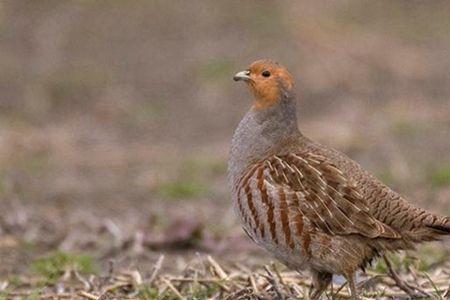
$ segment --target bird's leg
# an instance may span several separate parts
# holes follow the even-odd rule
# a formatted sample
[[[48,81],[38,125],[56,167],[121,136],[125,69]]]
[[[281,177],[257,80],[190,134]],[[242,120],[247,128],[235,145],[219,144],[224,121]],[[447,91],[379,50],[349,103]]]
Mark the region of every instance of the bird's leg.
[[[310,290],[309,295],[311,300],[315,300],[319,299],[322,294],[327,288],[330,284],[332,280],[332,274],[327,272],[321,272],[313,270],[311,270],[312,276],[312,286]]]
[[[350,289],[351,295],[351,299],[353,300],[357,300],[359,299],[355,283],[355,272],[353,271],[349,272],[348,272],[345,274],[344,275],[347,280]]]

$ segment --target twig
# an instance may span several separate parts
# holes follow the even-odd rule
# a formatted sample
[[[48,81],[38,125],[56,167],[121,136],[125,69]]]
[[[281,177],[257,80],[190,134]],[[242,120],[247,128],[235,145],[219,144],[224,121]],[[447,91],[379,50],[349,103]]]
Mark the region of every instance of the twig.
[[[333,298],[338,295],[341,290],[348,284],[348,282],[344,282],[336,291],[332,296],[332,298]]]
[[[93,300],[97,300],[100,299],[96,296],[87,292],[83,291],[79,291],[78,294],[80,296],[87,299]]]
[[[170,282],[171,281],[174,281],[184,283],[188,282],[189,283],[197,283],[204,284],[213,283],[217,285],[223,289],[224,291],[229,292],[230,290],[227,286],[222,283],[223,280],[216,278],[187,278],[185,277],[181,278],[173,277],[169,277]]]
[[[424,291],[416,287],[411,286],[400,278],[398,274],[393,269],[392,265],[386,256],[387,255],[383,255],[383,258],[385,262],[389,272],[389,276],[393,279],[397,286],[399,288],[409,295],[409,296],[413,298],[430,297],[430,295]]]
[[[117,289],[130,286],[132,284],[129,282],[121,282],[119,283],[118,283],[105,287],[100,297],[100,298],[104,295],[109,293]]]
[[[437,295],[438,295],[439,299],[443,299],[442,294],[441,296],[441,292],[433,281],[427,273],[424,273],[427,278],[431,284],[433,288]]]
[[[301,290],[299,285],[294,283],[292,286],[293,290],[298,294],[296,295],[303,298],[305,297],[305,293]]]
[[[183,297],[178,290],[174,287],[170,281],[164,278],[162,278],[162,280],[175,295],[181,300],[185,300],[187,299]]]
[[[112,259],[108,261],[108,269],[107,280],[111,280],[112,277],[113,279],[114,269],[114,259],[113,261]]]
[[[92,291],[92,286],[90,282],[81,276],[77,270],[73,270],[73,273],[76,279],[82,283],[86,291]]]
[[[277,295],[277,299],[285,300],[285,296],[281,293],[280,287],[279,289],[278,283],[274,276],[268,267],[269,266],[264,266],[265,271],[267,272],[268,276],[265,276],[273,287]]]
[[[114,243],[116,247],[118,247],[122,244],[123,236],[122,232],[119,226],[118,226],[110,219],[106,219],[103,223],[103,225],[107,232],[111,234],[112,235],[114,239]]]
[[[162,265],[164,261],[165,257],[164,255],[160,255],[155,265],[152,273],[149,280],[148,279],[148,284],[151,285],[157,277],[158,273],[162,267]]]
[[[450,284],[443,296],[446,298],[450,298]]]
[[[285,283],[277,267],[276,268],[276,264],[273,262],[272,261],[271,265],[276,274],[279,281],[284,287],[285,285]]]
[[[167,278],[171,281],[184,282],[189,282],[208,283],[217,283],[222,281],[221,279],[217,278],[200,278],[194,279],[196,278],[182,277],[169,277]]]
[[[249,281],[254,291],[254,293],[258,293],[258,288],[256,284],[254,276],[251,273],[249,276]]]
[[[222,280],[226,280],[228,277],[228,276],[218,263],[209,255],[208,254],[207,259],[208,261],[214,269],[217,274]]]

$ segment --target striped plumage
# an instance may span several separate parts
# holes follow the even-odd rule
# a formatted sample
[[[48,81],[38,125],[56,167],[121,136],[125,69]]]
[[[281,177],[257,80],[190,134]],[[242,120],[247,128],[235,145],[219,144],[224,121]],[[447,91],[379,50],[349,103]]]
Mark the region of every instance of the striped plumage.
[[[413,248],[414,243],[438,239],[441,234],[450,234],[450,218],[440,217],[413,206],[342,153],[315,143],[301,134],[297,127],[292,78],[284,68],[272,61],[257,61],[246,71],[237,74],[235,79],[248,82],[255,96],[255,103],[241,122],[233,138],[229,167],[229,180],[236,209],[241,218],[245,232],[257,243],[271,252],[290,267],[299,270],[307,268],[312,271],[314,288],[312,298],[318,298],[331,282],[332,274],[342,274],[348,279],[354,299],[356,295],[354,275],[357,268],[362,268],[375,257],[389,250],[395,250]]]

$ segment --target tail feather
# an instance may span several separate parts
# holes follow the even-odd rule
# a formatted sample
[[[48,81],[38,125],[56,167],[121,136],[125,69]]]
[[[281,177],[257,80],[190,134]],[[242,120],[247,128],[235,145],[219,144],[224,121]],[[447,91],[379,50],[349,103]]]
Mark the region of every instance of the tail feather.
[[[444,235],[450,235],[450,227],[446,226],[438,225],[427,225],[427,227],[432,229],[436,231],[436,233]]]
[[[425,218],[421,217],[420,221],[416,223],[415,228],[408,232],[408,231],[403,233],[403,236],[412,241],[416,243],[420,243],[428,241],[432,241],[441,240],[445,236],[450,234],[450,217],[442,217],[429,213],[428,212]]]
[[[436,233],[440,235],[450,235],[450,217],[446,217],[442,218],[437,218],[430,224],[425,224],[426,227],[431,229]]]

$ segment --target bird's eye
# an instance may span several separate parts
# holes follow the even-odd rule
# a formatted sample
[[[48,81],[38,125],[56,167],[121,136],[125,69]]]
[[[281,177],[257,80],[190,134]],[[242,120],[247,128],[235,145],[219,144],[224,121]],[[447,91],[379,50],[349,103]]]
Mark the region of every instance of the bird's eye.
[[[267,77],[268,77],[272,74],[268,71],[266,70],[262,72],[262,76]]]

